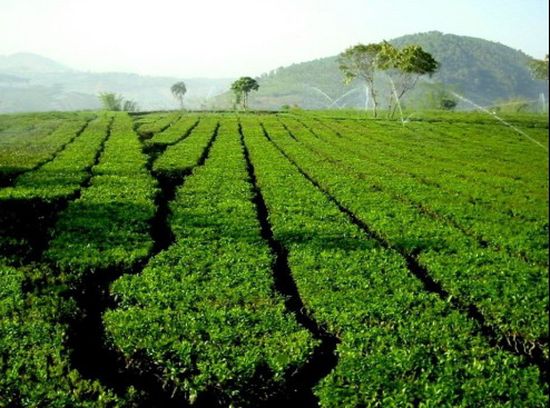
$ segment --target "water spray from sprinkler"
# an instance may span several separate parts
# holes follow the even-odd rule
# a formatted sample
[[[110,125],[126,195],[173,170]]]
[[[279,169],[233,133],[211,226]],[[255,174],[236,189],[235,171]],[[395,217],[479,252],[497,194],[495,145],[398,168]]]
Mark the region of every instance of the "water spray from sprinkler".
[[[547,147],[542,144],[536,140],[520,129],[511,124],[500,117],[495,113],[497,112],[490,111],[482,106],[479,105],[465,97],[455,92],[451,92],[454,96],[465,102],[470,104],[480,110],[492,116],[499,121],[505,125],[516,131],[516,132],[532,141],[534,143],[538,145],[545,150],[548,150]]]
[[[355,88],[351,90],[350,90],[343,94],[332,102],[329,106],[329,108],[333,106],[338,102],[348,95],[361,90],[360,88]]]
[[[402,108],[400,102],[400,100],[397,94],[396,88],[394,82],[390,76],[387,76],[391,84],[393,93],[399,110],[402,126],[405,126],[405,122],[406,124],[408,121],[408,117],[406,121],[404,118]]]
[[[327,105],[329,108],[334,101],[330,96],[320,89],[319,88],[308,85],[304,85],[307,87],[319,93],[323,96],[328,99],[329,103]]]

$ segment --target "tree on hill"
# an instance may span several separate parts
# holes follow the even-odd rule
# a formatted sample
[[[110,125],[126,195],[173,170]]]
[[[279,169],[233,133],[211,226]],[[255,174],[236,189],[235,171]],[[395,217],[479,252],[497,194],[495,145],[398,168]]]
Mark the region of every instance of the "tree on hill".
[[[421,76],[428,75],[430,76],[438,70],[439,64],[430,53],[424,51],[422,47],[418,45],[409,45],[402,48],[398,49],[389,43],[384,41],[377,59],[378,68],[385,72],[391,84],[391,93],[389,97],[389,114],[391,118],[394,115],[395,111],[400,105],[400,101],[405,94],[414,88]]]
[[[179,100],[181,109],[183,110],[183,98],[187,91],[185,83],[182,81],[176,83],[171,86],[171,91],[175,98]]]
[[[364,80],[366,85],[369,89],[370,97],[373,102],[373,115],[377,117],[377,93],[375,89],[375,75],[377,71],[385,72],[391,84],[391,94],[389,98],[389,113],[392,117],[400,100],[406,92],[414,88],[419,78],[423,75],[431,75],[438,69],[439,63],[418,45],[408,45],[401,49],[397,48],[385,41],[381,43],[365,45],[361,44],[348,48],[339,55],[339,66],[344,75],[345,82],[349,82],[358,77]]]
[[[549,56],[547,53],[544,60],[540,60],[534,59],[529,63],[529,67],[531,71],[532,75],[535,79],[544,80],[548,81],[549,65],[548,66],[549,60]]]
[[[250,77],[242,77],[237,80],[231,85],[231,89],[235,95],[235,104],[237,105],[241,104],[242,108],[246,111],[248,104],[248,94],[253,90],[258,90],[259,86],[256,80]]]
[[[363,80],[368,89],[370,98],[373,104],[373,116],[377,117],[377,93],[374,84],[375,73],[378,66],[378,57],[383,45],[373,43],[368,45],[360,44],[350,47],[340,54],[338,60],[340,69],[344,76],[344,82],[349,83],[358,77]]]

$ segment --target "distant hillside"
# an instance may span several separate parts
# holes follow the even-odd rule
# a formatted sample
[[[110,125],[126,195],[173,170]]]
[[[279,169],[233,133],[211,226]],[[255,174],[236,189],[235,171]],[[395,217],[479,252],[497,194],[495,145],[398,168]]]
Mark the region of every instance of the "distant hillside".
[[[548,93],[545,82],[532,80],[526,62],[531,58],[524,53],[501,44],[481,39],[437,32],[429,32],[400,37],[390,41],[394,45],[401,47],[408,44],[418,44],[433,55],[441,64],[440,70],[428,82],[433,83],[441,83],[472,100],[480,104],[485,105],[515,97],[522,97],[528,99],[536,99],[541,92]],[[364,90],[359,82],[344,86],[338,66],[337,57],[333,56],[277,69],[259,78],[260,90],[252,95],[250,105],[257,108],[272,109],[280,108],[284,104],[296,104],[304,108],[324,108],[330,106],[361,107],[365,101]],[[420,93],[428,88],[426,84],[419,86],[414,96],[418,98]],[[229,95],[226,95],[219,103],[228,103]]]
[[[45,111],[60,110],[95,109],[100,107],[97,95],[102,92],[113,92],[121,94],[127,99],[136,101],[140,109],[147,110],[176,109],[179,105],[170,92],[170,86],[181,79],[186,83],[188,91],[184,99],[185,107],[196,109],[207,107],[210,99],[228,89],[233,79],[184,78],[143,76],[130,73],[93,73],[74,70],[47,58],[38,55],[21,53],[8,56],[0,56],[0,112]]]
[[[7,56],[0,56],[0,72],[18,75],[23,75],[26,73],[63,73],[72,71],[71,69],[48,58],[38,55],[30,53],[18,53]]]

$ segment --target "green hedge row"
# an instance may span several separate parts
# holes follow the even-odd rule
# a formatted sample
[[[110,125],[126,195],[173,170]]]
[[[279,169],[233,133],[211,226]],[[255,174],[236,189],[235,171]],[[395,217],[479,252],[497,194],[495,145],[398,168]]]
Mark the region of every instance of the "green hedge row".
[[[177,143],[168,147],[164,153],[153,163],[153,171],[166,177],[177,175],[183,175],[195,166],[201,157],[206,147],[212,138],[216,131],[218,124],[219,117],[213,116],[204,116],[188,137]]]
[[[49,113],[47,114],[10,115],[0,115],[0,180],[14,177],[23,172],[28,171],[51,159],[61,149],[74,138],[77,133],[96,115],[89,113]]]
[[[191,114],[183,115],[162,132],[156,134],[146,142],[150,145],[165,146],[176,143],[188,134],[199,121],[199,116]]]
[[[394,195],[396,200],[405,202],[436,218],[455,226],[484,245],[488,244],[496,250],[503,250],[513,256],[547,267],[548,261],[548,220],[544,217],[533,219],[518,218],[516,214],[506,210],[497,210],[480,204],[465,195],[449,192],[440,187],[449,184],[446,177],[440,177],[440,171],[436,169],[438,161],[434,159],[431,166],[421,171],[417,169],[413,175],[407,170],[401,168],[402,164],[408,160],[407,156],[384,153],[385,148],[376,146],[376,142],[372,142],[369,149],[358,149],[357,143],[334,136],[321,127],[305,127],[292,120],[285,120],[285,124],[294,135],[299,135],[299,140],[320,154],[330,159],[336,154],[340,157],[347,157],[349,160],[336,162],[343,169],[349,168],[352,174],[365,179]],[[492,198],[498,201],[499,195],[493,193]],[[501,197],[508,195],[500,191]],[[539,205],[539,209],[544,209],[545,205]],[[449,201],[449,194],[454,198]],[[483,178],[491,178],[485,174]],[[393,140],[388,136],[388,141]]]
[[[99,162],[92,170],[93,175],[90,186],[84,190],[78,199],[70,203],[67,209],[59,217],[50,246],[45,255],[50,260],[67,275],[68,280],[77,279],[85,272],[108,269],[113,267],[128,271],[141,260],[147,257],[153,246],[150,230],[150,223],[156,211],[154,200],[157,191],[156,182],[146,169],[147,157],[143,152],[137,135],[132,129],[132,121],[125,112],[114,115],[110,137],[106,143]]]
[[[164,113],[148,114],[136,120],[137,126],[137,132],[141,135],[145,136],[157,134],[162,130],[166,128],[175,122],[180,118],[181,114],[177,112],[171,113]]]
[[[52,160],[35,170],[24,174],[18,177],[14,186],[0,190],[0,201],[39,200],[45,202],[51,202],[68,197],[78,191],[82,182],[88,177],[88,171],[94,163],[98,152],[108,135],[108,130],[112,119],[110,115],[105,114],[92,121],[81,134]]]

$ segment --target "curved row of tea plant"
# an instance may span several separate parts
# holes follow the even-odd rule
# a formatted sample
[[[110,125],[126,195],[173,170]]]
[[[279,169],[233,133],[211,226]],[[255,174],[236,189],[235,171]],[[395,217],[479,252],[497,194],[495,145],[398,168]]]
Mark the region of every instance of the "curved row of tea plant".
[[[420,212],[417,208],[399,201],[385,190],[385,185],[377,185],[375,181],[357,174],[353,168],[342,168],[338,161],[355,162],[347,156],[343,156],[335,149],[331,149],[332,161],[310,150],[291,137],[283,127],[273,119],[264,121],[274,142],[306,172],[343,205],[351,211],[380,237],[401,252],[414,255],[436,281],[441,283],[450,294],[477,305],[490,324],[499,328],[500,334],[512,340],[518,335],[531,343],[546,342],[548,322],[548,288],[546,274],[541,272],[541,267],[532,266],[516,258],[485,248],[479,247],[476,242],[452,226],[441,222]],[[361,160],[360,166],[367,165]]]
[[[537,181],[533,180],[533,194],[518,186],[508,186],[510,192],[491,192],[482,187],[466,184],[457,189],[461,184],[460,177],[449,179],[436,168],[447,161],[429,160],[431,167],[425,163],[415,162],[405,170],[401,169],[403,163],[411,160],[411,156],[404,153],[405,146],[397,150],[402,153],[397,157],[391,145],[400,138],[385,134],[385,144],[382,148],[376,144],[370,125],[361,130],[366,133],[363,143],[366,148],[358,150],[356,140],[351,144],[333,135],[329,136],[322,130],[309,128],[331,145],[329,146],[311,137],[307,138],[310,146],[315,145],[317,152],[324,151],[325,157],[332,158],[334,152],[338,149],[340,159],[345,157],[347,160],[332,161],[344,168],[351,168],[354,175],[368,179],[389,191],[395,192],[397,197],[405,200],[424,211],[451,223],[476,238],[483,244],[487,243],[532,262],[538,263],[542,274],[546,274],[548,259],[548,197],[544,192],[548,190],[547,171],[547,161],[538,161],[531,165],[531,174],[538,168]],[[485,202],[498,203],[499,210],[495,205],[485,205],[476,197],[468,196],[472,190],[477,190]],[[300,133],[300,140],[309,133],[295,127],[295,133]],[[514,200],[506,209],[502,204],[506,199]],[[493,178],[486,174],[482,176],[487,184]],[[530,216],[519,217],[527,208]],[[446,152],[448,156],[456,154],[455,150]],[[529,173],[518,169],[518,174]],[[425,182],[428,177],[436,182]],[[530,150],[524,150],[523,155],[528,154]],[[432,148],[426,141],[428,151]],[[536,196],[545,197],[539,201]],[[453,200],[448,199],[451,193]],[[383,133],[378,138],[384,138]]]
[[[484,112],[478,111],[464,111],[460,112],[452,111],[418,111],[407,113],[408,122],[415,122],[431,124],[442,124],[487,125],[500,125],[498,120]],[[347,120],[364,121],[366,120],[373,121],[364,110],[339,109],[339,110],[305,111],[293,110],[293,114],[336,121]],[[548,116],[537,114],[509,114],[503,113],[498,116],[512,124],[524,128],[529,128],[548,129]],[[400,125],[399,119],[391,121]],[[377,119],[381,121],[388,121],[385,119]]]
[[[134,122],[137,126],[137,133],[145,137],[152,136],[166,129],[180,118],[181,114],[176,112],[170,113],[160,113],[148,114],[141,117]]]
[[[9,180],[21,173],[32,169],[49,160],[78,134],[88,121],[96,115],[88,113],[50,113],[48,114],[11,115],[0,115],[0,183],[4,180]]]
[[[172,214],[170,222],[177,241],[170,248],[153,258],[141,274],[122,277],[113,284],[112,293],[120,299],[120,307],[106,313],[104,319],[107,330],[113,342],[127,358],[129,365],[143,353],[162,370],[163,381],[173,387],[175,393],[182,392],[192,403],[201,393],[209,392],[226,402],[258,404],[270,396],[270,391],[282,382],[285,372],[303,363],[312,349],[313,342],[309,332],[300,328],[293,317],[286,312],[282,298],[274,292],[270,273],[273,260],[267,243],[261,239],[260,227],[252,200],[253,196],[235,120],[225,120],[218,131],[218,135],[204,166],[197,167],[179,190],[175,199],[171,204]],[[181,167],[189,166],[184,156]]]
[[[199,117],[196,115],[183,115],[163,131],[155,134],[152,138],[147,141],[147,144],[158,146],[166,146],[174,144],[186,137],[199,122]]]
[[[83,185],[90,178],[90,169],[95,163],[105,141],[108,136],[108,129],[112,119],[109,115],[104,115],[91,122],[81,134],[54,158],[35,170],[23,174],[17,178],[14,185],[0,190],[0,251],[6,257],[10,257],[10,263],[20,263],[37,256],[40,248],[45,248],[48,230],[53,222],[58,211],[65,206],[66,202],[77,194]]]
[[[394,122],[380,121],[353,121],[343,120],[335,123],[321,120],[320,124],[338,131],[344,139],[352,140],[368,149],[371,141],[393,152],[408,153],[402,158],[425,166],[427,162],[422,160],[425,156],[435,160],[434,164],[444,164],[448,173],[461,175],[463,180],[473,182],[481,176],[486,176],[488,171],[494,172],[496,186],[491,180],[481,179],[480,182],[490,188],[506,187],[506,183],[521,184],[528,188],[532,181],[530,175],[542,176],[533,171],[533,167],[525,159],[525,154],[534,154],[543,156],[541,149],[524,139],[518,140],[518,134],[510,134],[503,126],[482,126],[478,128],[450,124],[437,126],[423,123],[409,123],[404,126]]]
[[[410,406],[418,404],[429,406],[471,406],[500,404],[543,406],[545,388],[539,384],[538,368],[524,368],[521,359],[492,347],[485,338],[477,333],[476,323],[468,319],[434,294],[426,293],[421,284],[407,269],[403,258],[396,252],[382,248],[376,241],[370,239],[268,142],[258,125],[244,119],[243,130],[258,183],[267,206],[274,235],[288,250],[289,265],[305,305],[317,321],[342,340],[337,349],[339,365],[314,389],[324,407],[356,406]]]
[[[170,177],[181,176],[190,171],[199,161],[217,128],[219,117],[211,116],[205,116],[191,132],[189,136],[177,143],[168,147],[164,153],[153,163],[153,170],[155,173],[165,177]]]
[[[150,234],[150,222],[155,213],[156,207],[154,201],[157,192],[156,182],[146,169],[147,157],[142,151],[142,147],[137,135],[132,129],[132,121],[125,112],[114,115],[110,136],[106,143],[98,164],[92,168],[92,178],[89,187],[84,190],[78,199],[70,203],[68,207],[61,215],[55,227],[54,236],[46,255],[61,271],[65,272],[69,280],[78,279],[84,271],[106,270],[113,267],[123,271],[128,271],[141,260],[147,257],[153,246]]]
[[[99,150],[106,139],[112,118],[109,114],[104,114],[91,122],[80,135],[52,160],[32,172],[26,173],[17,178],[14,186],[0,190],[0,201],[19,201],[38,200],[46,202],[50,202],[70,196],[79,190],[81,185],[88,176],[88,171],[95,162]]]

